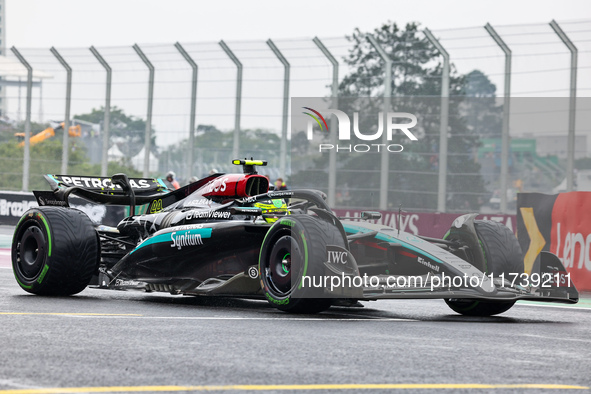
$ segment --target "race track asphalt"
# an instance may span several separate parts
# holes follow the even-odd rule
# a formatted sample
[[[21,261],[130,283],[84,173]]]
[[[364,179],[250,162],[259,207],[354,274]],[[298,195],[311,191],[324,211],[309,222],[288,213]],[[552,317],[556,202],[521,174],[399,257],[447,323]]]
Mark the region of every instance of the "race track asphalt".
[[[204,391],[329,392],[382,392],[386,391],[419,392],[559,392],[577,388],[588,392],[591,381],[591,301],[588,297],[573,307],[519,304],[499,317],[477,318],[456,315],[440,300],[383,301],[366,303],[364,308],[334,308],[315,316],[294,316],[275,310],[264,301],[186,297],[157,293],[144,293],[87,289],[78,295],[69,297],[43,297],[27,294],[18,286],[7,263],[7,251],[0,253],[0,304],[0,394],[58,392],[191,392]]]

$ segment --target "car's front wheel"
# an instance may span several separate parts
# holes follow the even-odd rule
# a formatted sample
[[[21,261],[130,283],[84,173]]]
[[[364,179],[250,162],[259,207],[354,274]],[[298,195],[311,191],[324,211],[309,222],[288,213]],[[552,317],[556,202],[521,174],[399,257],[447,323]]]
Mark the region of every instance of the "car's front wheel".
[[[512,274],[522,274],[524,270],[523,254],[517,239],[509,228],[500,223],[487,220],[475,221],[475,227],[485,258],[486,268],[486,274],[492,273],[496,278],[503,273],[505,278],[510,278]],[[475,316],[491,316],[505,312],[511,308],[515,303],[515,301],[488,301],[468,299],[446,299],[445,301],[450,308],[456,312],[464,315]]]
[[[328,309],[333,301],[324,294],[324,286],[320,286],[324,273],[324,263],[326,259],[326,246],[331,245],[347,248],[342,234],[335,224],[321,218],[302,214],[283,217],[274,224],[268,232],[262,245],[259,258],[259,272],[262,283],[264,295],[270,304],[283,311],[294,313],[317,313]]]

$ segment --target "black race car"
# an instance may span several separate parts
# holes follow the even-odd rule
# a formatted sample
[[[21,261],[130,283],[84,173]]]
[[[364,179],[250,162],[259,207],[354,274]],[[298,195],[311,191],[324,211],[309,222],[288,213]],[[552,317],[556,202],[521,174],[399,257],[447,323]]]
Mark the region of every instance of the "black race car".
[[[180,295],[254,297],[265,298],[278,309],[299,313],[317,313],[335,304],[346,305],[362,301],[399,298],[442,298],[456,312],[468,315],[493,315],[507,311],[518,299],[577,303],[578,293],[561,261],[553,254],[542,252],[533,273],[525,273],[522,252],[516,239],[509,229],[496,222],[475,220],[476,214],[459,216],[443,239],[420,237],[372,222],[381,217],[375,212],[364,212],[360,221],[337,218],[326,203],[324,193],[316,190],[269,191],[268,178],[257,174],[255,167],[267,162],[254,160],[235,160],[234,164],[243,166],[243,174],[215,174],[170,193],[160,179],[129,179],[121,173],[108,178],[46,175],[53,191],[34,191],[39,206],[26,212],[16,226],[12,246],[12,262],[16,280],[25,291],[41,295],[73,295],[90,286],[108,289],[131,289],[167,292]],[[94,223],[81,211],[68,207],[70,194],[101,204],[129,205],[131,214],[114,227]],[[135,215],[136,207],[146,211]]]

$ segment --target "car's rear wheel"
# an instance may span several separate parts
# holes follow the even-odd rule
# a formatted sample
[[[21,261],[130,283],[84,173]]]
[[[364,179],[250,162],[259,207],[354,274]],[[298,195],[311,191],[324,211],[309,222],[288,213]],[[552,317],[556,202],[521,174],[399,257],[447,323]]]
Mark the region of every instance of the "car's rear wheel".
[[[264,294],[269,303],[280,310],[293,313],[317,313],[328,309],[333,301],[324,294],[324,286],[313,286],[319,284],[324,274],[324,261],[326,261],[326,245],[333,245],[347,248],[342,234],[335,224],[320,218],[307,215],[291,215],[280,219],[274,224],[268,232],[262,245],[259,260],[259,272]],[[308,278],[303,284],[303,277]]]
[[[99,257],[99,244],[95,230],[91,221],[83,212],[74,209],[57,207],[41,207],[28,210],[22,217],[16,227],[12,244],[12,264],[15,277],[21,288],[30,293],[42,295],[71,295],[81,292],[89,283],[96,270]]]
[[[477,234],[485,257],[486,269],[486,274],[492,273],[496,277],[504,274],[505,278],[512,278],[511,274],[520,274],[524,272],[523,254],[517,239],[509,228],[500,223],[486,220],[474,221]],[[511,308],[515,303],[515,301],[489,301],[465,299],[446,299],[445,301],[450,308],[456,312],[464,315],[475,316],[491,316],[505,312]]]

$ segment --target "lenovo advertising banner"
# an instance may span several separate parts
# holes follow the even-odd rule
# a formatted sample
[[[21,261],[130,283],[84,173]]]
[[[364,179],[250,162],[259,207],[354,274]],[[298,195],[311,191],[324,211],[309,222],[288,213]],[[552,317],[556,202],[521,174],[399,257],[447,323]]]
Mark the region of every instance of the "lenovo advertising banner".
[[[544,251],[550,251],[558,256],[570,274],[573,282],[579,291],[591,291],[591,192],[571,192],[555,195],[547,195],[539,193],[523,193],[518,195],[517,229],[519,242],[525,255],[525,272],[535,272],[539,261],[539,252]]]

